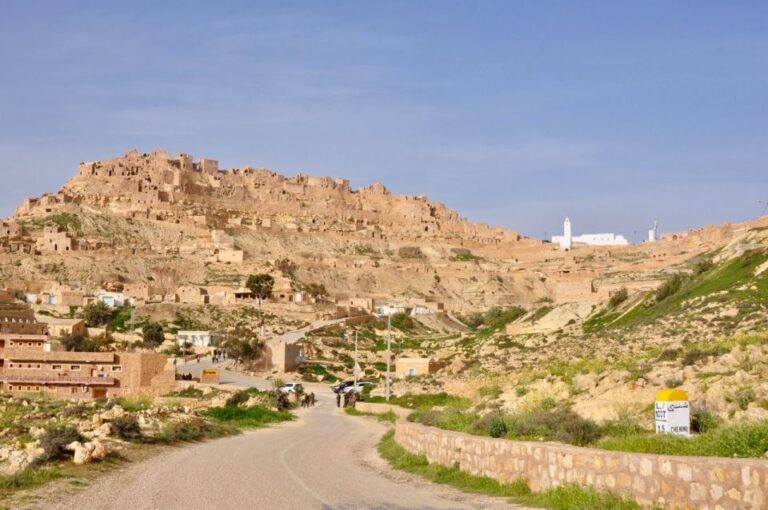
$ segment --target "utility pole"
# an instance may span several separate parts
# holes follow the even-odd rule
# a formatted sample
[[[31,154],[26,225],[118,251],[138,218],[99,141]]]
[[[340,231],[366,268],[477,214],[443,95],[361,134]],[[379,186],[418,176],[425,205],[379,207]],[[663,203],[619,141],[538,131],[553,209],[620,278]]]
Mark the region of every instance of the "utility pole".
[[[387,349],[386,372],[386,401],[389,402],[390,398],[390,380],[391,358],[391,311],[390,309],[388,314],[387,329]]]
[[[354,376],[354,387],[356,391],[359,377],[360,367],[358,363],[358,333],[355,329],[355,349],[354,366],[353,370]]]

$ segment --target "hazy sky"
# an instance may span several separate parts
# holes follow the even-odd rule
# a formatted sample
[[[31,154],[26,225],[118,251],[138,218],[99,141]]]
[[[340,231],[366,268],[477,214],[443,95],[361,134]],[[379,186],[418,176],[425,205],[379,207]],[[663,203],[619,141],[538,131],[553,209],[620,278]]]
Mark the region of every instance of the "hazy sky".
[[[42,2],[0,1],[0,216],[10,213],[23,198],[55,190],[75,172],[78,161],[113,157],[133,147],[145,152],[157,148],[220,159],[221,166],[263,165],[285,174],[302,173],[350,177],[354,187],[380,181],[398,193],[426,194],[476,221],[500,224],[536,237],[561,231],[563,216],[571,216],[575,233],[616,231],[631,239],[657,220],[667,230],[758,216],[768,198],[768,2],[644,1],[477,1],[139,2]]]

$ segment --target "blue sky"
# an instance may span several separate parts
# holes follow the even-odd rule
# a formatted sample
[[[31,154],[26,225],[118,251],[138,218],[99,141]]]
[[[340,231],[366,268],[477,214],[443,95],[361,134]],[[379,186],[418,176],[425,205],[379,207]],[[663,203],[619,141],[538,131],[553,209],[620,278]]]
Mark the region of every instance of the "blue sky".
[[[145,152],[157,148],[220,159],[221,166],[263,165],[285,174],[303,173],[349,177],[355,187],[381,180],[396,193],[427,194],[473,220],[503,225],[535,237],[560,231],[564,215],[572,217],[575,233],[616,231],[632,239],[658,219],[663,231],[758,216],[768,195],[768,2],[651,1],[647,2],[445,1],[237,2],[131,2],[118,9],[105,2],[4,2],[0,4],[0,129],[0,215],[9,214],[23,198],[55,190],[75,172],[78,161],[113,157],[133,147]]]

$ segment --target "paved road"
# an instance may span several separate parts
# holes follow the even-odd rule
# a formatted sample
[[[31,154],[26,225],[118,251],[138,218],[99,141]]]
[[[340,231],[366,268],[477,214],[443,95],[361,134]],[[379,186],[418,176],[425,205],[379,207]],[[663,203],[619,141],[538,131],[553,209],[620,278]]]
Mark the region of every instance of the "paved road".
[[[179,364],[176,368],[179,373],[191,373],[193,377],[200,377],[202,370],[208,368],[220,368],[220,384],[227,386],[256,387],[263,390],[272,388],[272,382],[259,377],[252,377],[239,372],[229,370],[225,369],[232,364],[232,360],[226,360],[221,363],[213,364],[210,357],[200,359],[200,363],[193,361],[186,364]],[[292,377],[285,377],[284,379],[288,380]]]
[[[330,392],[321,396],[316,408],[298,411],[299,420],[235,437],[184,447],[110,475],[75,496],[45,507],[63,510],[121,510],[276,509],[376,509],[387,510],[418,509],[515,508],[502,500],[469,495],[389,469],[376,453],[374,446],[385,430],[384,426],[370,419],[350,417],[335,408]]]
[[[346,322],[347,318],[343,318],[339,319],[325,320],[314,321],[309,325],[301,329],[290,331],[268,341],[269,345],[276,345],[282,342],[290,344],[295,343],[302,339],[308,333],[327,326]]]

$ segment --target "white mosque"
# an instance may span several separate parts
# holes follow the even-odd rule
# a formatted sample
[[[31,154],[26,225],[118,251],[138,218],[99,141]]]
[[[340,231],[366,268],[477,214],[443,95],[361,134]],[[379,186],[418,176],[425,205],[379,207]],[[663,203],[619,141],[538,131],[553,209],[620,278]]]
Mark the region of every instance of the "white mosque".
[[[561,236],[552,236],[552,243],[559,244],[561,249],[566,250],[570,250],[574,244],[581,244],[599,246],[621,246],[630,244],[624,236],[611,233],[591,234],[585,234],[578,236],[573,236],[571,223],[570,219],[566,217],[564,221],[564,234]]]

